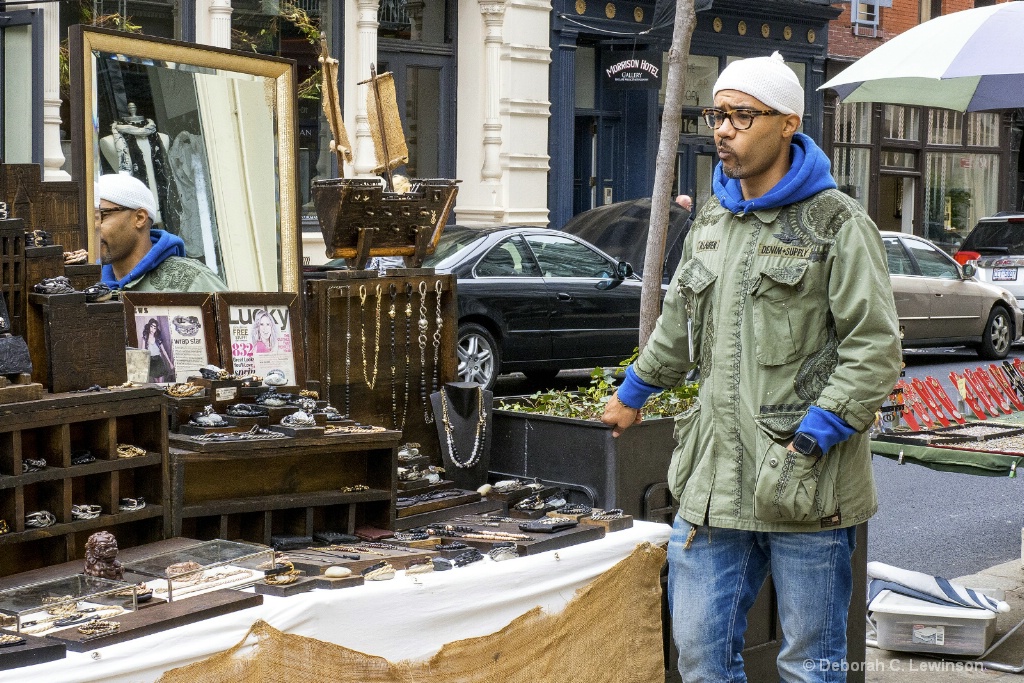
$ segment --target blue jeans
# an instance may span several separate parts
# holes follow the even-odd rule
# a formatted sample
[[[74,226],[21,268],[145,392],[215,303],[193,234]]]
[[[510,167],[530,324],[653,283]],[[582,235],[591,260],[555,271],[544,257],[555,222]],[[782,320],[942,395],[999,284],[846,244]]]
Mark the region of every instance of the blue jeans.
[[[748,612],[767,576],[772,574],[778,598],[778,610],[783,633],[783,641],[777,664],[782,683],[830,683],[846,681],[846,642],[847,618],[852,590],[851,558],[855,545],[855,528],[796,533],[767,533],[700,526],[689,548],[683,548],[693,525],[677,516],[668,548],[669,573],[668,590],[674,640],[679,652],[679,669],[684,683],[741,683],[747,680],[743,668],[742,654]]]

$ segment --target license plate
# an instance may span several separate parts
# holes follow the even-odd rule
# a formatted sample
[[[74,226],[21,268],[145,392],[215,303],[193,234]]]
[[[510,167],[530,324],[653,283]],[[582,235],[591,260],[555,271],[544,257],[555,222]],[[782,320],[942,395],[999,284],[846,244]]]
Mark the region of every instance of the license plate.
[[[995,281],[1016,281],[1018,268],[1014,267],[1006,267],[1004,268],[994,268],[992,280]]]

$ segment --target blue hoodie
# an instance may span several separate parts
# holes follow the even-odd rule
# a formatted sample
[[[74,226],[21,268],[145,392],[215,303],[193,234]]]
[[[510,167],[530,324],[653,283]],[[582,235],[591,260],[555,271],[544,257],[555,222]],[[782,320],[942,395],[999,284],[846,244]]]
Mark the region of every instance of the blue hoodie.
[[[124,277],[117,280],[111,265],[102,266],[101,278],[103,283],[113,289],[120,289],[154,269],[170,256],[185,256],[185,246],[182,239],[168,232],[157,229],[151,229],[150,234],[152,242],[152,246],[150,250],[136,266]]]
[[[811,138],[801,133],[795,133],[791,145],[791,165],[789,171],[774,187],[761,197],[749,200],[743,198],[740,180],[729,178],[723,173],[721,162],[716,166],[713,179],[713,190],[723,207],[735,214],[743,214],[762,209],[778,208],[807,199],[821,191],[838,187],[830,173],[830,160]]]

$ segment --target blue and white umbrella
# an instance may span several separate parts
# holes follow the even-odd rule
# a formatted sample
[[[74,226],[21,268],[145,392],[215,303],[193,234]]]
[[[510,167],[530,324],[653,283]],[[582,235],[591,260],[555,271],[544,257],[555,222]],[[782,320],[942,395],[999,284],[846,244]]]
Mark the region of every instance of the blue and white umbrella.
[[[947,108],[963,112],[996,110],[1024,107],[1024,48],[1021,44],[1024,33],[1024,2],[1008,2],[1000,4],[961,11],[927,21],[891,39],[854,63],[818,89],[835,89],[843,102],[873,102]]]
[[[884,589],[935,603],[963,607],[986,609],[995,612],[1008,612],[1011,608],[1006,602],[994,599],[982,593],[953,582],[947,579],[897,567],[879,562],[868,562],[867,567],[867,575],[870,580],[869,589],[869,600],[873,598]]]

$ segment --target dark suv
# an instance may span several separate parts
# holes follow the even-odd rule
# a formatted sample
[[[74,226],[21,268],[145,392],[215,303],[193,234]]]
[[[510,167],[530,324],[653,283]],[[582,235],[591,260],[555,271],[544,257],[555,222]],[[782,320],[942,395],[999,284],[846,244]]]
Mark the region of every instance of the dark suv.
[[[1014,213],[1004,212],[991,217],[982,218],[966,238],[955,255],[955,259],[962,265],[970,261],[976,261],[976,279],[999,286],[1011,292],[1020,304],[1024,308],[1024,213]]]

